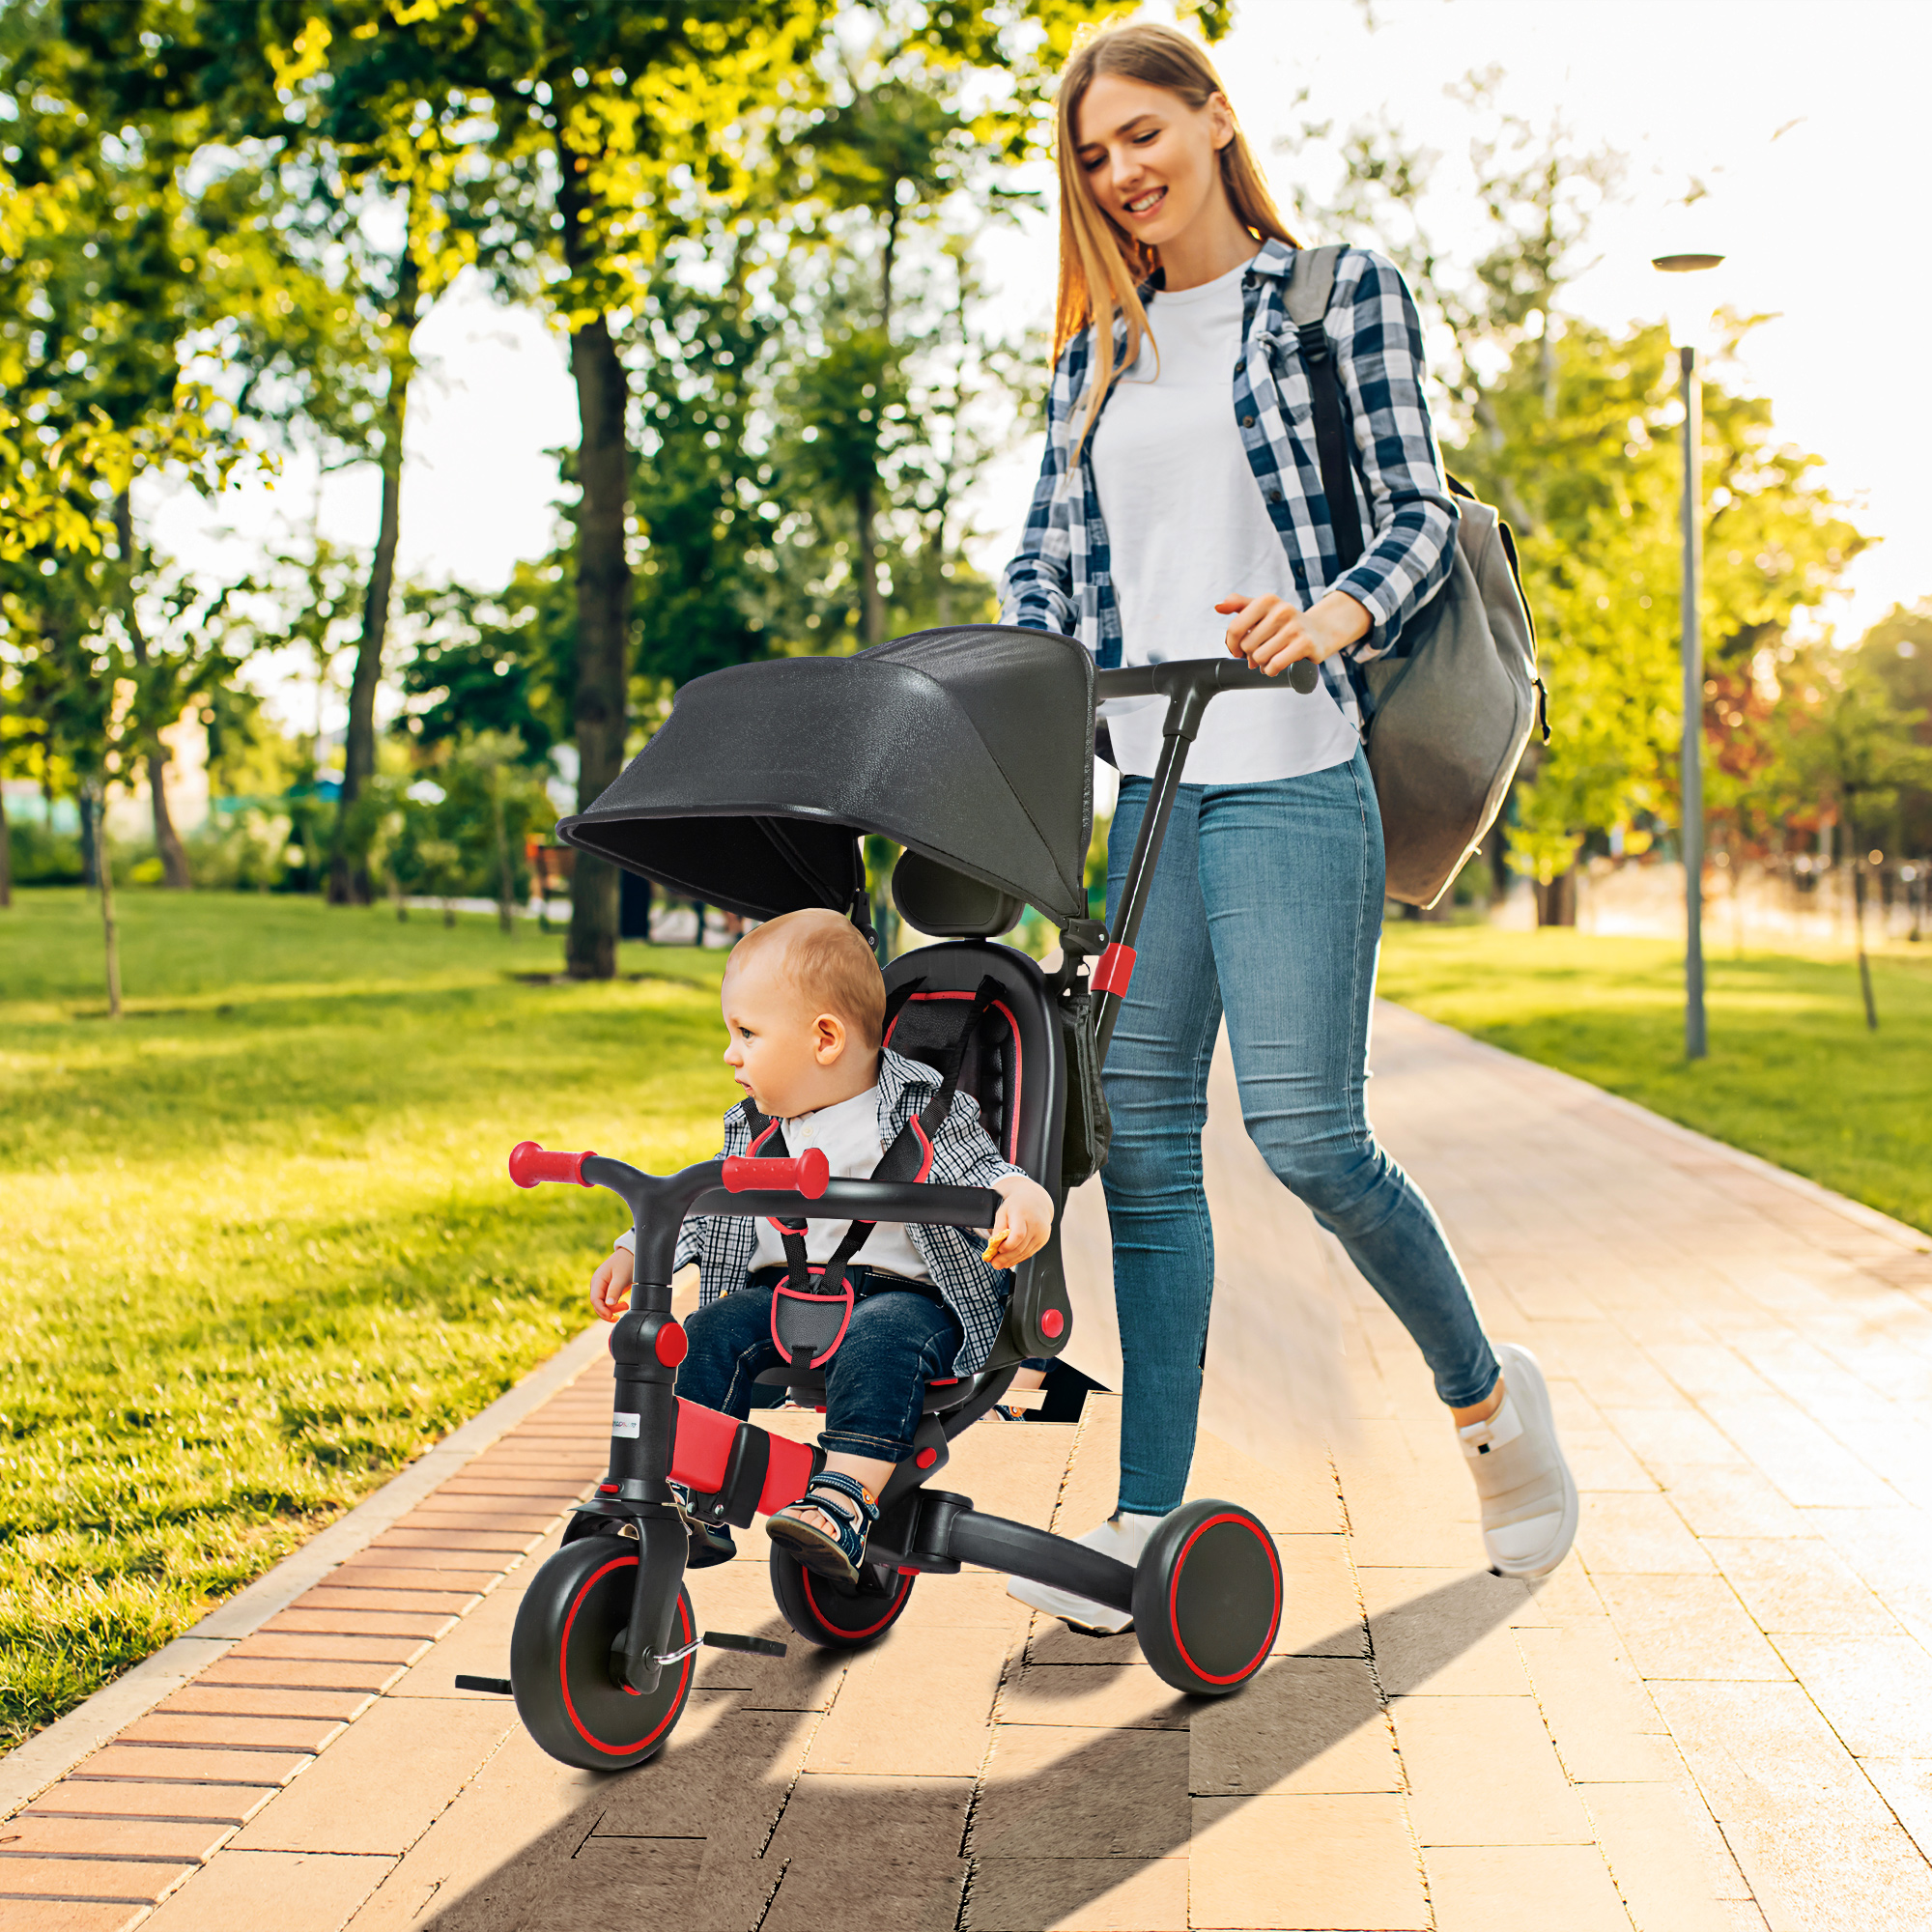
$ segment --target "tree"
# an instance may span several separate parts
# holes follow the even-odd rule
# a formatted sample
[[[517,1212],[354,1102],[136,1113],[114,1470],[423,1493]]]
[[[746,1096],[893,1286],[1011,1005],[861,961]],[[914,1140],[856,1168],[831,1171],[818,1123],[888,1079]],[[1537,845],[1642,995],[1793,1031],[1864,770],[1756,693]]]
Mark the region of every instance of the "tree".
[[[1345,238],[1382,248],[1406,270],[1429,327],[1434,375],[1447,395],[1438,423],[1451,468],[1514,524],[1550,698],[1552,740],[1529,758],[1516,787],[1510,864],[1538,881],[1541,917],[1588,838],[1678,813],[1677,753],[1682,707],[1678,649],[1680,421],[1662,327],[1635,325],[1612,331],[1564,312],[1564,291],[1582,264],[1596,210],[1620,179],[1621,159],[1607,151],[1580,151],[1559,120],[1540,128],[1498,107],[1499,71],[1491,70],[1448,90],[1471,110],[1471,183],[1438,188],[1438,156],[1411,146],[1387,125],[1363,125],[1339,139],[1339,185],[1308,199]],[[1769,402],[1734,387],[1737,352],[1755,319],[1734,317],[1706,379],[1704,409],[1706,727],[1722,769],[1732,733],[1753,728],[1739,696],[1747,680],[1775,690],[1775,668],[1794,614],[1829,594],[1864,542],[1816,477],[1819,459],[1776,440]],[[1494,242],[1470,270],[1459,270],[1432,233],[1443,195],[1473,192]],[[1743,810],[1737,790],[1719,787],[1725,810]]]
[[[1826,669],[1827,688],[1815,712],[1792,719],[1786,753],[1797,782],[1834,805],[1851,847],[1858,967],[1868,1030],[1877,1031],[1878,1023],[1865,945],[1864,917],[1867,894],[1868,845],[1878,822],[1895,808],[1902,788],[1932,784],[1932,751],[1915,741],[1915,731],[1928,721],[1926,711],[1902,711],[1895,705],[1883,680],[1857,659]]]

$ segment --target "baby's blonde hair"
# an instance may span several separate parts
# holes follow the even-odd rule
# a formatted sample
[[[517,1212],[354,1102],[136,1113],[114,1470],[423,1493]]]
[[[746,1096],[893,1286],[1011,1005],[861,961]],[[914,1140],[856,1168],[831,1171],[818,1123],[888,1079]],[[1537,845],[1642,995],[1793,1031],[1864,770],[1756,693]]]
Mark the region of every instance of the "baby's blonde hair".
[[[864,934],[845,917],[826,909],[807,909],[780,916],[761,924],[737,943],[726,970],[764,952],[774,952],[773,963],[786,982],[816,1011],[830,1011],[845,1022],[856,1039],[874,1052],[882,1045],[886,995],[880,967]]]

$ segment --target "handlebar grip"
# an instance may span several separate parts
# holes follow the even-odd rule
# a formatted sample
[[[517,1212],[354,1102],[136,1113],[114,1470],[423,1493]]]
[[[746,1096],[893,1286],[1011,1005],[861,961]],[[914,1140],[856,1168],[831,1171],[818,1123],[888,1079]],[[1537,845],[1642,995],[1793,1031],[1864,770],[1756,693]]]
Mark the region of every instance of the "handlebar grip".
[[[797,1191],[808,1199],[817,1200],[825,1193],[830,1178],[829,1160],[821,1149],[810,1149],[797,1157],[766,1158],[734,1155],[724,1160],[722,1178],[725,1190],[735,1193],[761,1189]]]
[[[509,1176],[520,1188],[530,1188],[542,1182],[563,1182],[588,1186],[593,1184],[583,1179],[582,1169],[584,1161],[596,1157],[592,1151],[575,1152],[544,1150],[535,1142],[524,1142],[512,1150],[508,1162]]]

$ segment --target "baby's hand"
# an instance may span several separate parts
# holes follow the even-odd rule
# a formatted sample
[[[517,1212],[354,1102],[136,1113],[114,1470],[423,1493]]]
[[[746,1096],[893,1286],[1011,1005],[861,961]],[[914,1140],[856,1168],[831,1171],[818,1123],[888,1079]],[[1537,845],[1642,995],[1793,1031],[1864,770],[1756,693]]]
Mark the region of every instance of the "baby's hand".
[[[982,1259],[1002,1268],[1012,1268],[1040,1249],[1050,1236],[1053,1219],[1052,1199],[1040,1185],[1025,1176],[1009,1176],[995,1184],[1004,1203],[993,1224],[989,1244]]]
[[[591,1287],[591,1298],[594,1311],[605,1322],[614,1321],[625,1309],[634,1280],[634,1257],[628,1249],[616,1249],[594,1271]]]

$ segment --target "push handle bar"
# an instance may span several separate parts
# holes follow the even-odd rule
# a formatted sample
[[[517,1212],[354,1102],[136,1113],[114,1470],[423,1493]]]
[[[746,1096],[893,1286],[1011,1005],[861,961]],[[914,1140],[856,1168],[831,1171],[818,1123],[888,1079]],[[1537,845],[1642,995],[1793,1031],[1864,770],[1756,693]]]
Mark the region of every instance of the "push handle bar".
[[[828,1157],[821,1149],[810,1149],[796,1157],[766,1158],[748,1156],[727,1156],[722,1163],[722,1181],[727,1192],[740,1193],[754,1190],[793,1190],[812,1201],[824,1196],[830,1176]]]
[[[535,1142],[523,1142],[513,1149],[508,1163],[509,1176],[520,1188],[530,1188],[542,1182],[566,1182],[587,1187],[593,1185],[582,1174],[583,1163],[598,1157],[592,1152],[571,1152],[544,1150]]]
[[[1176,660],[1154,665],[1098,669],[1094,679],[1096,700],[1151,696],[1175,696],[1195,689],[1205,694],[1235,690],[1279,690],[1285,685],[1305,696],[1315,691],[1319,678],[1318,668],[1308,660],[1297,660],[1284,674],[1271,675],[1231,656]]]

